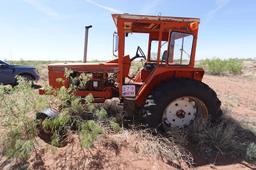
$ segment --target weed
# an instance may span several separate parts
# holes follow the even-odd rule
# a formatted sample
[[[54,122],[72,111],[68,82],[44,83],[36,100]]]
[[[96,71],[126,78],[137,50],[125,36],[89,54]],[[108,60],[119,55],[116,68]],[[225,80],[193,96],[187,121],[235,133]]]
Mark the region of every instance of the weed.
[[[59,114],[56,118],[48,119],[44,120],[43,123],[43,128],[47,129],[48,130],[54,131],[58,130],[57,131],[62,127],[67,126],[70,120],[70,115],[67,113],[63,112]]]
[[[97,137],[98,135],[103,133],[103,129],[99,126],[99,124],[92,120],[88,120],[88,121],[82,123],[81,126],[80,131],[81,145],[86,148],[90,148]]]
[[[107,112],[104,108],[100,107],[102,108],[96,110],[96,115],[99,120],[102,120],[106,118],[107,116]]]
[[[84,112],[84,107],[82,103],[80,98],[76,97],[78,98],[73,98],[75,99],[71,100],[70,104],[70,108],[68,108],[69,111],[67,112],[69,112],[76,115]]]
[[[92,95],[90,94],[86,96],[85,99],[86,104],[89,111],[89,112],[93,112],[94,109],[95,111],[95,105],[93,103],[94,99]]]
[[[222,153],[227,150],[235,146],[234,136],[236,128],[235,127],[233,124],[227,124],[226,122],[222,122],[216,125],[213,125],[210,123],[207,124],[206,127],[200,128],[194,127],[192,134],[191,132],[190,135],[191,139],[201,146],[208,146],[208,147],[216,149]]]
[[[116,133],[121,131],[121,126],[120,128],[119,122],[118,124],[116,118],[114,118],[110,121],[109,125],[110,123],[110,128]]]

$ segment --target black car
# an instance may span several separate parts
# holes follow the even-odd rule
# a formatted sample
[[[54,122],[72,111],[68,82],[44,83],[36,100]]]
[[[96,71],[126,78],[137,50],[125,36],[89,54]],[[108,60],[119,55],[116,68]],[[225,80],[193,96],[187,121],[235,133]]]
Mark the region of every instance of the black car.
[[[7,84],[13,85],[17,84],[17,76],[19,76],[23,77],[28,80],[34,81],[38,81],[40,77],[35,67],[29,66],[25,66],[8,64],[0,60],[0,84],[8,85]]]

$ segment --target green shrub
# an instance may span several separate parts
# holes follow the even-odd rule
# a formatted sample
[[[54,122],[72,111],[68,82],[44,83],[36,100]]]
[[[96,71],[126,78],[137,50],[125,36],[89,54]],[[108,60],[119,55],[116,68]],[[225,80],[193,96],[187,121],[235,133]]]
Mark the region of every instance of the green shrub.
[[[96,120],[104,121],[107,116],[107,113],[105,109],[101,107],[97,109],[93,103],[94,99],[92,95],[88,95],[83,99],[80,97],[74,95],[75,90],[80,87],[72,84],[71,84],[69,88],[62,87],[54,92],[55,96],[54,102],[58,109],[60,113],[57,117],[51,119],[47,119],[43,121],[43,127],[46,131],[50,131],[52,135],[51,138],[51,144],[55,146],[60,146],[62,143],[61,138],[62,133],[67,133],[67,131],[73,129],[78,130],[78,134],[80,134],[81,140],[81,145],[86,148],[89,148],[93,143],[97,136],[102,133],[102,129],[99,124]],[[83,120],[83,114],[87,114],[86,111],[89,111],[89,113],[93,113],[95,120]],[[65,77],[70,79],[72,81],[77,78],[71,76],[74,72],[68,69],[65,69]],[[79,75],[79,80],[81,80],[85,83],[89,80],[86,74]],[[57,81],[63,81],[61,78]]]
[[[121,126],[120,128],[119,122],[118,124],[116,118],[113,118],[110,122],[110,127],[113,131],[117,133],[117,132],[121,131]]]
[[[234,138],[235,136],[236,127],[234,124],[230,123],[228,124],[224,121],[223,121],[216,125],[213,125],[210,123],[207,124],[206,127],[199,127],[196,125],[192,128],[192,132],[189,135],[191,140],[198,144],[202,146],[208,146],[211,148],[213,148],[222,152],[231,149],[235,149],[236,145]]]
[[[99,120],[102,120],[106,118],[107,116],[107,112],[104,108],[100,107],[102,108],[96,110],[96,115]]]
[[[93,103],[94,99],[92,95],[90,94],[86,96],[85,99],[86,104],[89,111],[89,112],[93,112],[94,109],[95,111],[95,105]]]
[[[227,60],[226,66],[226,70],[230,73],[235,74],[241,74],[242,72],[242,61],[237,59],[231,59]]]
[[[70,116],[69,114],[64,112],[65,113],[61,113],[55,118],[51,119],[47,119],[43,121],[43,127],[48,130],[50,129],[52,131],[58,130],[59,128],[67,125],[70,120]]]
[[[19,79],[19,85],[13,88],[3,87],[5,86],[0,86],[0,125],[3,130],[1,139],[1,143],[3,147],[3,153],[8,157],[14,157],[23,159],[27,159],[27,158],[34,149],[36,144],[36,139],[35,139],[37,135],[36,126],[34,119],[33,113],[37,112],[48,106],[47,96],[41,96],[36,93],[31,87],[28,82],[24,81],[23,79]]]
[[[13,88],[10,86],[0,86],[0,127],[3,131],[2,137],[0,140],[3,147],[3,152],[5,156],[26,159],[27,159],[31,153],[37,148],[36,138],[41,131],[49,134],[51,144],[55,146],[62,146],[63,139],[69,134],[68,131],[72,130],[80,136],[81,146],[88,148],[92,146],[98,135],[103,134],[102,124],[112,128],[116,132],[120,130],[119,124],[114,121],[110,121],[107,117],[107,112],[103,107],[98,107],[93,103],[94,99],[92,95],[88,95],[83,99],[73,94],[77,87],[71,85],[70,88],[61,87],[60,89],[54,90],[48,86],[44,87],[49,95],[39,95],[37,91],[33,89],[30,84],[22,79],[19,79],[19,85]],[[42,124],[36,124],[41,121],[35,121],[35,113],[40,112],[46,108],[51,108],[58,111],[58,117],[43,120]],[[83,118],[86,113],[94,114],[89,118]],[[67,77],[73,71],[67,71]],[[87,75],[83,75],[84,79],[86,79]],[[44,129],[37,129],[39,126]]]
[[[92,120],[88,120],[88,121],[82,123],[81,126],[80,133],[81,143],[82,147],[89,148],[93,145],[93,143],[96,139],[98,135],[103,133],[103,129],[101,128],[99,124]]]
[[[199,66],[204,68],[206,71],[207,72],[211,74],[218,75],[226,73],[233,74],[241,74],[242,72],[242,61],[238,59],[232,59],[222,60],[218,58],[214,58],[216,59],[207,59],[200,61]]]

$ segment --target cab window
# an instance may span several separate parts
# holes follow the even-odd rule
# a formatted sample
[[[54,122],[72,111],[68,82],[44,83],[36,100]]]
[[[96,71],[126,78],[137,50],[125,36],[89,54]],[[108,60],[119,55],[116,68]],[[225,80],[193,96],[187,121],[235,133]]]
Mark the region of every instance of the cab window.
[[[150,61],[157,61],[158,47],[159,42],[158,40],[155,40],[151,41],[150,57]],[[167,41],[162,41],[161,43],[161,47],[160,60],[165,61],[167,55],[168,43]]]
[[[191,55],[192,51],[193,41],[193,35],[185,33],[176,32],[172,32],[170,35],[169,49],[168,60],[169,64],[175,64],[184,65],[188,65],[190,62]]]

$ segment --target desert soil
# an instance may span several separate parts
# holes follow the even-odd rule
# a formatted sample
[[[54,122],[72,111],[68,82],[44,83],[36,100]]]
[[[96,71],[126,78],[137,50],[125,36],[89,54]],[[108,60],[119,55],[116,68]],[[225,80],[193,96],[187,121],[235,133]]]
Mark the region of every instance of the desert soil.
[[[211,87],[217,92],[218,96],[222,102],[223,107],[227,109],[231,110],[232,113],[234,113],[234,117],[239,120],[243,119],[247,119],[249,122],[250,120],[249,119],[254,120],[255,123],[256,121],[256,79],[251,78],[247,78],[240,76],[216,76],[206,75],[203,80],[203,81]]]
[[[251,130],[256,134],[256,80],[253,76],[246,77],[248,76],[218,76],[206,75],[203,80],[208,85],[215,90],[218,96],[222,102],[222,106],[223,110],[225,110],[229,113],[231,117],[240,122],[245,126]],[[236,162],[231,164],[215,165],[206,165],[195,168],[200,170],[209,169],[221,169],[219,170],[225,169],[229,170],[234,169],[256,169],[256,165],[249,164],[243,161],[241,162]]]
[[[43,166],[49,169],[60,169],[67,166],[70,168],[82,168],[82,166],[90,167],[90,169],[153,169],[151,170],[159,169],[163,170],[168,169],[177,169],[166,162],[149,156],[140,155],[133,151],[131,151],[133,147],[129,146],[137,139],[129,139],[129,136],[127,139],[127,146],[122,147],[122,149],[117,151],[115,147],[108,144],[103,144],[109,148],[107,149],[100,145],[92,150],[94,157],[95,157],[94,162],[86,162],[88,155],[84,156],[77,142],[73,142],[63,148],[57,150],[52,153],[46,152],[43,157]],[[252,127],[251,129],[256,129],[256,81],[253,77],[237,76],[219,76],[205,75],[203,81],[215,90],[222,103],[222,108],[228,112],[236,120]],[[225,161],[218,164],[203,164],[194,168],[199,170],[212,169],[228,170],[237,169],[252,169],[256,168],[256,165],[250,164],[244,161],[235,161],[231,163]],[[84,159],[80,158],[84,157]]]

